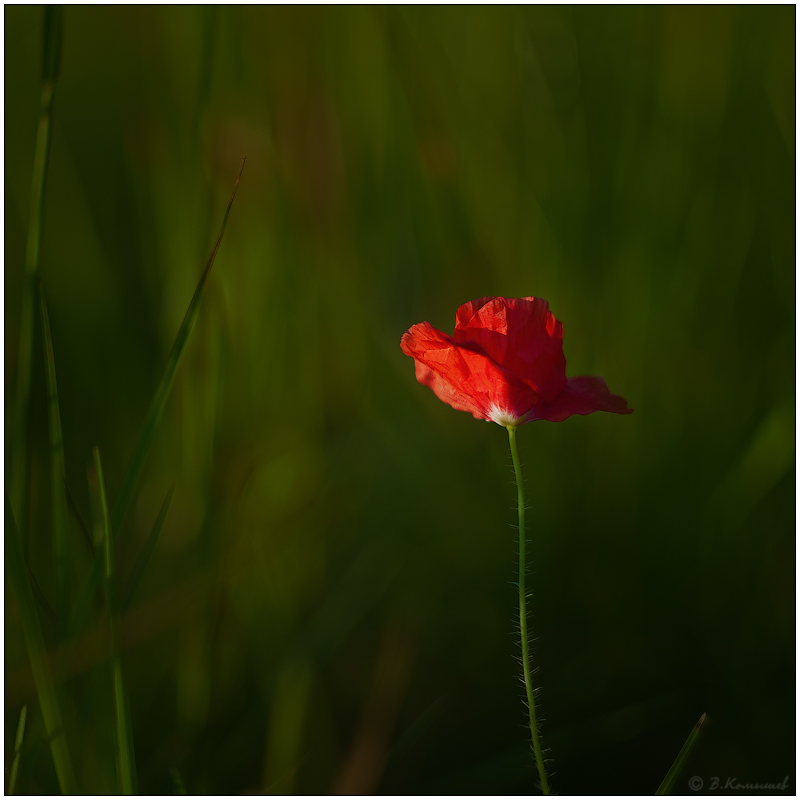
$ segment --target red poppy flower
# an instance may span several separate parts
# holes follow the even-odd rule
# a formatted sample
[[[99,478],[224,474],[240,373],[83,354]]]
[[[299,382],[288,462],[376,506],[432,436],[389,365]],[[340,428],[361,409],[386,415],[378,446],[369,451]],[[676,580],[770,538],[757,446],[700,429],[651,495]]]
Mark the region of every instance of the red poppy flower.
[[[412,326],[401,338],[401,347],[404,353],[415,359],[417,381],[431,388],[438,397],[456,409],[471,412],[474,417],[506,426],[515,426],[540,419],[559,422],[574,414],[585,415],[599,410],[623,414],[632,413],[623,397],[611,394],[601,377],[566,377],[566,363],[562,349],[563,327],[550,311],[546,301],[535,297],[519,298],[485,297],[464,304],[457,311],[454,335],[450,337],[425,322]]]

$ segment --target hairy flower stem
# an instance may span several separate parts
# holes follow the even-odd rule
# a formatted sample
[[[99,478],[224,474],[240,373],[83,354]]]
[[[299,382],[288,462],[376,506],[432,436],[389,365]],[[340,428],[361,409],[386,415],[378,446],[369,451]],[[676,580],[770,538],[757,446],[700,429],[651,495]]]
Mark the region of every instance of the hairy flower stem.
[[[519,536],[519,576],[518,580],[520,632],[522,653],[522,660],[532,742],[543,793],[548,796],[550,793],[537,726],[535,700],[530,665],[525,582],[526,574],[525,499],[521,468],[516,441],[516,426],[507,426],[518,494]]]

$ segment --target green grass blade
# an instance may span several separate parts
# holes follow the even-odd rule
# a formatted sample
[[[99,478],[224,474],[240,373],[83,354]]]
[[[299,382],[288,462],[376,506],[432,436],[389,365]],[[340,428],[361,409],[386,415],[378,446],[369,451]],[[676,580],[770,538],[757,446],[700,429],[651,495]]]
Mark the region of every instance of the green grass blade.
[[[56,627],[58,624],[58,615],[52,607],[37,582],[29,567],[26,564],[27,573],[35,598],[41,607],[41,609]]]
[[[43,28],[44,45],[42,66],[43,84],[54,84],[60,74],[62,42],[63,6],[59,5],[46,5]]]
[[[35,146],[22,293],[17,374],[12,435],[11,482],[12,499],[22,532],[26,529],[27,461],[27,430],[31,380],[34,318],[34,293],[35,281],[38,273],[42,210],[47,171],[55,83],[60,69],[61,38],[63,10],[61,6],[45,6],[43,33],[43,73],[40,100],[40,111]]]
[[[102,512],[100,505],[96,474],[93,464],[88,464],[87,469],[87,478],[91,508],[92,530],[86,532],[94,554],[90,571],[83,584],[74,603],[72,615],[67,631],[67,639],[73,638],[82,630],[84,625],[88,622],[96,608],[98,594],[101,588],[103,572],[103,535]]]
[[[11,582],[19,613],[22,628],[56,772],[62,793],[71,795],[79,793],[71,760],[54,681],[47,656],[44,640],[30,584],[15,520],[7,494],[5,500],[5,559],[6,573]]]
[[[655,793],[657,795],[668,795],[670,792],[677,778],[683,769],[694,747],[700,730],[706,718],[706,713],[703,713],[693,728],[670,769]]]
[[[64,486],[68,507],[71,512],[74,519],[78,525],[87,543],[90,554],[94,554],[94,546],[91,535],[87,526],[81,517],[76,504],[65,480]]]
[[[97,548],[90,572],[80,592],[77,597],[67,629],[66,640],[71,639],[81,630],[84,624],[89,618],[94,607],[102,576],[103,558],[102,548]]]
[[[10,772],[8,788],[8,795],[13,795],[15,790],[18,771],[21,755],[21,751],[25,729],[27,713],[27,706],[24,705],[21,710],[15,739],[14,756]]]
[[[181,356],[196,319],[206,282],[220,246],[245,163],[243,159],[222,223],[218,238],[202,273],[170,353],[166,369],[147,414],[141,435],[127,470],[119,497],[116,502],[111,518],[111,528],[114,535],[118,533],[135,489],[158,424],[172,387]]]
[[[41,281],[38,281],[42,326],[42,335],[45,359],[51,470],[51,503],[54,569],[55,573],[56,611],[58,615],[58,625],[59,637],[63,639],[70,612],[70,586],[69,557],[67,535],[67,502],[65,488],[65,475],[63,441],[52,340],[46,303]]]
[[[135,777],[135,764],[129,717],[123,679],[117,635],[117,619],[118,615],[116,578],[113,541],[111,534],[108,505],[99,450],[96,446],[93,450],[93,458],[100,504],[103,535],[104,591],[112,644],[113,684],[116,722],[117,770],[120,792],[128,796],[137,792],[134,787]]]
[[[170,770],[170,775],[173,781],[174,793],[176,795],[187,795],[184,782],[177,767]]]
[[[180,358],[196,317],[205,284],[219,249],[244,166],[243,159],[223,220],[220,232],[193,296],[171,351],[166,370],[149,409],[140,437],[124,478],[121,492],[114,507],[111,519],[112,537],[117,534],[126,513],[155,433],[158,422],[165,406],[173,383]],[[102,560],[97,552],[91,571],[77,600],[68,628],[68,635],[75,634],[91,612],[102,575]]]
[[[162,505],[150,535],[137,563],[127,596],[122,608],[124,612],[130,607],[138,587],[140,583],[150,558],[154,550],[173,497],[174,491],[174,483],[170,488],[166,497]]]

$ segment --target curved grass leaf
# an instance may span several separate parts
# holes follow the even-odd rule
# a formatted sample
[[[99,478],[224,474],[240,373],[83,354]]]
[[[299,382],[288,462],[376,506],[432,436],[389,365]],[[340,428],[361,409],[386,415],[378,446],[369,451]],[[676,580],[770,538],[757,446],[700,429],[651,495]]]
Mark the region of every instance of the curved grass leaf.
[[[102,512],[100,503],[96,472],[91,462],[87,467],[87,478],[91,511],[92,531],[86,531],[93,550],[93,561],[88,575],[85,579],[74,604],[71,617],[67,629],[67,640],[74,638],[83,628],[92,617],[95,610],[99,593],[101,589],[104,563]]]
[[[108,505],[105,488],[99,449],[94,446],[93,457],[99,500],[103,539],[103,580],[108,622],[111,633],[113,682],[116,726],[115,731],[117,758],[117,770],[120,793],[127,795],[135,794],[135,761],[130,722],[122,672],[117,629],[118,612],[116,575],[113,542],[110,527]]]
[[[20,531],[24,531],[26,527],[25,519],[27,487],[27,429],[30,395],[34,325],[34,287],[38,272],[43,200],[46,180],[55,84],[60,70],[63,7],[46,5],[43,30],[43,72],[40,99],[40,111],[35,146],[22,293],[17,377],[15,391],[14,418],[12,433],[11,484],[13,506],[19,518]]]
[[[66,633],[66,640],[73,638],[82,628],[91,615],[94,607],[102,576],[103,556],[102,547],[97,547],[95,551],[92,566],[73,607],[71,616]]]
[[[52,607],[40,587],[29,567],[26,564],[27,575],[29,580],[36,600],[40,605],[42,610],[54,625],[58,626],[58,616],[56,612]]]
[[[693,728],[670,769],[655,793],[657,795],[668,795],[670,792],[677,778],[683,769],[695,745],[700,729],[705,721],[707,713],[703,713]]]
[[[57,776],[62,793],[71,795],[79,793],[72,764],[57,695],[31,587],[28,577],[18,531],[7,493],[5,499],[5,522],[4,541],[6,574],[10,579],[17,604],[21,624]]]
[[[120,494],[115,504],[111,518],[111,528],[113,536],[117,535],[130,503],[158,424],[169,396],[183,351],[196,319],[206,282],[220,246],[245,163],[243,159],[222,223],[219,235],[209,258],[202,273],[170,353],[166,369],[146,416],[144,425],[135,450],[127,469]]]
[[[13,795],[15,790],[18,771],[21,755],[21,751],[25,729],[27,713],[27,706],[24,704],[21,710],[16,733],[13,761],[11,767],[7,795]]]
[[[69,617],[70,609],[69,557],[67,535],[67,503],[65,487],[65,475],[63,441],[53,349],[48,313],[42,284],[39,279],[38,285],[42,326],[42,336],[45,360],[46,383],[51,470],[51,504],[54,570],[55,574],[56,610],[58,617],[59,638],[63,638]]]
[[[90,554],[94,554],[94,545],[88,528],[81,517],[76,504],[65,480],[64,486],[68,507],[71,512],[74,519],[78,525],[87,543]]]
[[[130,607],[149,560],[154,550],[173,497],[174,491],[174,483],[170,488],[166,497],[162,505],[147,542],[138,560],[125,602],[123,604],[122,608],[124,612]]]
[[[110,520],[112,536],[117,536],[139,478],[157,426],[169,395],[183,350],[196,318],[206,281],[218,252],[245,163],[243,159],[223,220],[220,232],[191,300],[170,354],[166,369],[147,414],[136,448],[127,469],[120,494],[114,507]],[[102,575],[102,562],[99,552],[95,552],[94,564],[78,598],[68,628],[68,636],[78,631],[91,612]]]

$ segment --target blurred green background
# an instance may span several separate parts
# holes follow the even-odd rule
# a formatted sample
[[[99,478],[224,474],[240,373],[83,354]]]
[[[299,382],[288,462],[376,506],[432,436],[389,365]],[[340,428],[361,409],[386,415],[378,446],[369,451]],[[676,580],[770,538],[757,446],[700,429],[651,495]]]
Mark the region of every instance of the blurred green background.
[[[553,790],[563,793],[653,793],[701,712],[710,719],[676,793],[685,793],[688,776],[795,785],[794,365],[795,361],[795,7],[74,7],[65,9],[62,70],[56,92],[40,269],[49,307],[65,441],[67,483],[82,518],[91,519],[85,467],[99,444],[113,503],[168,354],[221,221],[243,155],[248,158],[226,233],[169,403],[116,547],[123,592],[171,483],[176,494],[135,603],[123,621],[124,660],[141,792],[172,793],[178,774],[189,793],[515,794],[535,789],[515,655],[515,494],[505,431],[448,408],[414,379],[413,363],[398,348],[402,332],[423,319],[450,333],[458,305],[482,295],[543,296],[564,325],[568,375],[598,374],[636,410],[630,418],[603,413],[522,427],[519,438],[529,497],[533,564],[532,624]],[[6,471],[16,374],[21,289],[40,84],[42,7],[5,7],[5,369]],[[92,620],[70,645],[56,649],[54,628],[42,610],[79,783],[86,793],[115,791],[112,681],[98,641],[102,602]],[[47,794],[58,789],[9,581],[5,590],[5,757],[9,766],[20,707],[30,705],[17,791]],[[30,423],[30,527],[24,534],[32,574],[54,603],[44,366],[36,338]],[[75,585],[88,573],[88,551],[75,524],[70,531]]]

